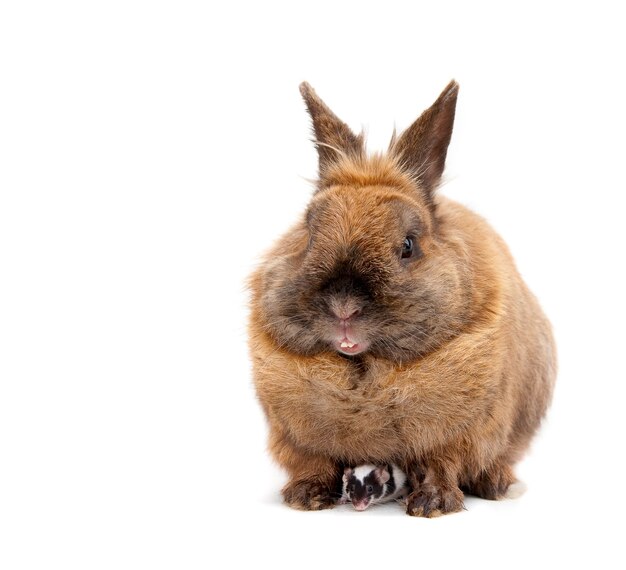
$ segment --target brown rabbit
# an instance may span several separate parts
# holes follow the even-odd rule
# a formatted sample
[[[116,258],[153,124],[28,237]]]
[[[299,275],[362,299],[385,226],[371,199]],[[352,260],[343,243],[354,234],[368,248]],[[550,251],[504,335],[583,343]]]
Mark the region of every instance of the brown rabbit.
[[[555,351],[550,325],[518,273],[506,245],[483,219],[457,203],[435,195],[444,167],[454,119],[458,84],[452,81],[433,104],[401,136],[393,138],[387,155],[366,156],[362,135],[356,136],[319,98],[306,82],[300,88],[311,115],[319,154],[319,184],[303,218],[275,245],[251,279],[250,345],[257,393],[270,425],[270,451],[291,477],[282,492],[288,506],[308,510],[332,507],[338,498],[335,492],[342,465],[397,463],[407,474],[412,490],[407,500],[407,514],[430,517],[463,509],[463,491],[489,499],[502,498],[515,478],[512,467],[522,457],[550,402],[556,372]]]

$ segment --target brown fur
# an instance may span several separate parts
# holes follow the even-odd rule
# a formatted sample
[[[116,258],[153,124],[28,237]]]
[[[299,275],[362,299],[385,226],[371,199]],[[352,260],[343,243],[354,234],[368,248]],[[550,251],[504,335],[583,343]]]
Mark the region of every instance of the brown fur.
[[[334,506],[334,489],[343,464],[397,462],[407,473],[413,489],[407,500],[407,514],[428,517],[462,509],[463,490],[491,500],[502,497],[514,479],[512,467],[521,458],[549,405],[555,376],[555,351],[549,324],[518,273],[505,244],[483,219],[460,205],[433,194],[443,169],[452,127],[458,85],[452,82],[429,109],[392,144],[389,155],[366,157],[360,137],[355,137],[306,84],[300,87],[312,117],[320,155],[320,183],[305,215],[274,247],[251,279],[250,345],[257,393],[270,425],[270,452],[291,477],[282,494],[291,507],[310,510]],[[332,344],[337,327],[336,306],[356,308],[353,326],[368,348],[354,358],[339,354]],[[399,248],[409,234],[417,245],[412,259],[400,259]]]

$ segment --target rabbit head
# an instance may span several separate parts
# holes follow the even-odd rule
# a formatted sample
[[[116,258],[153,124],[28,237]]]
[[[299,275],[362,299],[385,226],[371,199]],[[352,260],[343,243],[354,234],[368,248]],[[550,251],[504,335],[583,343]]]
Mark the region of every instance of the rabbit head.
[[[362,135],[356,135],[325,105],[308,84],[301,84],[301,91],[312,119],[319,159],[319,179],[316,191],[301,221],[282,241],[265,272],[261,305],[266,329],[284,349],[307,355],[331,350],[349,356],[368,353],[400,362],[415,358],[441,344],[462,326],[467,308],[466,280],[463,275],[465,265],[457,263],[460,252],[451,250],[451,239],[441,239],[447,231],[445,219],[440,216],[433,194],[441,178],[453,125],[458,86],[453,80],[436,100],[399,138],[394,135],[387,155],[366,156]]]

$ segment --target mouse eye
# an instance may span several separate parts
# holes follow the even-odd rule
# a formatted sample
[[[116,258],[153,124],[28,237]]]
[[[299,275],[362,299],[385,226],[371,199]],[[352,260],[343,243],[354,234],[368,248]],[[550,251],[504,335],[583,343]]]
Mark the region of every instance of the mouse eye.
[[[402,247],[401,254],[401,258],[404,259],[412,257],[413,254],[414,244],[413,238],[407,236],[404,241]]]
[[[367,493],[372,493],[373,491],[373,487],[371,485],[367,485],[366,489]]]

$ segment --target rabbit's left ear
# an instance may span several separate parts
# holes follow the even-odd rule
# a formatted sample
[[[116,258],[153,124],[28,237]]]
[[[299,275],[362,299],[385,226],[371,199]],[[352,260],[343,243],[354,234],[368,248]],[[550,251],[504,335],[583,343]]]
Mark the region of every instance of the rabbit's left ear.
[[[432,193],[438,185],[444,169],[448,146],[452,135],[456,104],[459,86],[453,79],[446,87],[432,106],[422,113],[420,117],[391,144],[390,152],[400,159],[401,164],[411,172],[419,181],[428,194]]]
[[[319,158],[319,165],[320,175],[332,163],[336,161],[341,155],[360,156],[364,153],[363,134],[355,135],[349,127],[335,115],[325,103],[319,98],[314,90],[306,81],[300,84],[300,91],[303,97],[312,120],[315,137],[314,141],[317,147]]]

